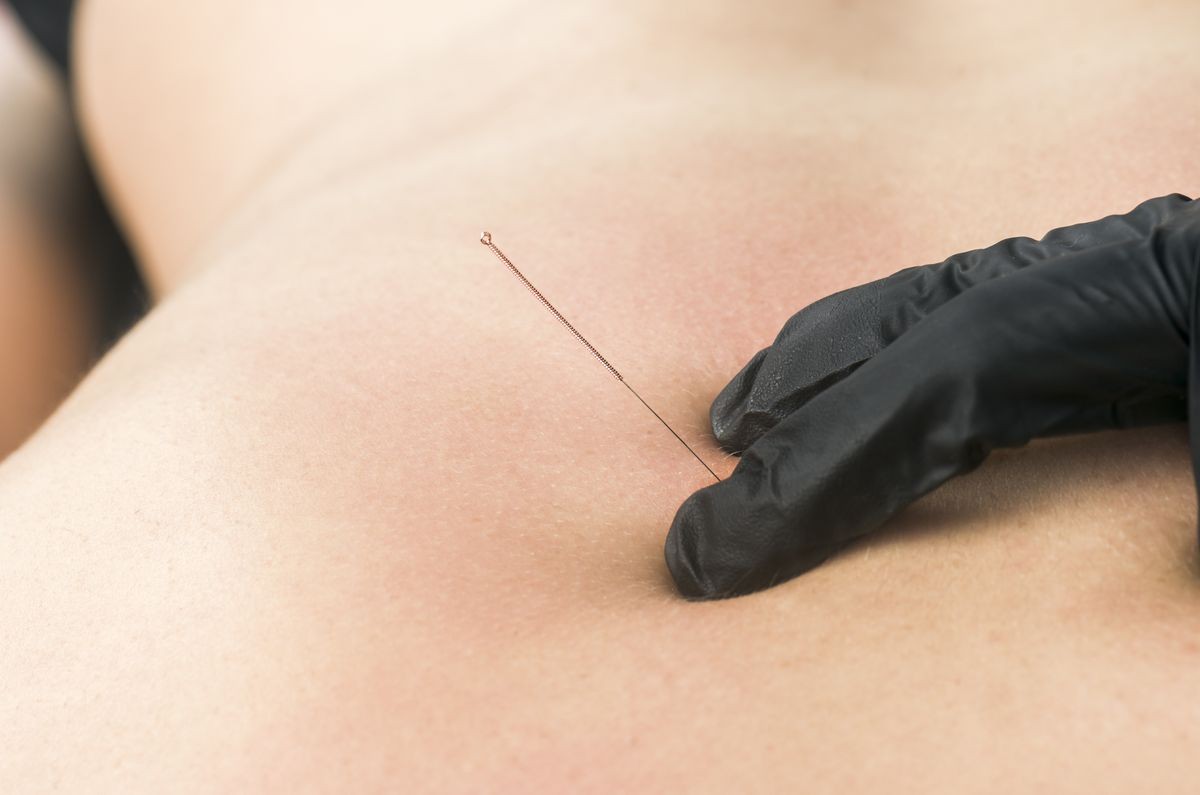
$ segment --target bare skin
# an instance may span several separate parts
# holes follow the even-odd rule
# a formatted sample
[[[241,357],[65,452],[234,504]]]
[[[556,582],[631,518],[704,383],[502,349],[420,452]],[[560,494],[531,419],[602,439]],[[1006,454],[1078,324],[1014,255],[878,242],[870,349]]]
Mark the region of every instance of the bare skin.
[[[96,319],[82,276],[80,255],[63,220],[71,214],[72,193],[80,186],[82,164],[74,148],[64,93],[51,70],[22,39],[5,6],[0,6],[0,173],[0,437],[0,460],[27,438],[73,388],[91,363]]]
[[[432,791],[1187,791],[1200,732],[1200,592],[1191,470],[1182,426],[1057,440],[1006,453],[912,507],[882,533],[805,576],[750,598],[686,604],[672,591],[661,547],[674,508],[710,476],[534,302],[476,241],[483,227],[722,474],[733,467],[704,434],[707,401],[797,308],[836,289],[1002,238],[1103,215],[1174,190],[1193,194],[1198,13],[1187,3],[1040,3],[1035,16],[1013,17],[1012,3],[855,5],[605,3],[568,9],[480,3],[399,9],[383,2],[345,19],[319,5],[165,4],[141,0],[87,0],[79,27],[81,104],[92,148],[150,269],[163,303],[108,356],[45,427],[0,467],[0,748],[0,788],[163,791],[426,789]]]

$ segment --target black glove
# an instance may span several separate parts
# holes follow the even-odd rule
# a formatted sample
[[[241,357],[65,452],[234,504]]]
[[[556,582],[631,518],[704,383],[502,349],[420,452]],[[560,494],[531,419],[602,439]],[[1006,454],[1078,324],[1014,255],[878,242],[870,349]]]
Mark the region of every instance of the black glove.
[[[1200,203],[1176,194],[1145,202],[1127,214],[1054,230],[1039,241],[1015,238],[834,294],[804,309],[788,320],[772,346],[758,353],[718,396],[710,410],[714,434],[724,447],[743,456],[730,478],[693,494],[680,508],[666,539],[666,562],[681,593],[694,598],[728,597],[764,588],[805,572],[948,479],[976,468],[994,447],[1019,447],[1035,437],[1183,420],[1188,416],[1189,345],[1197,304],[1194,293],[1200,250]],[[1193,452],[1200,451],[1197,422],[1193,428]]]

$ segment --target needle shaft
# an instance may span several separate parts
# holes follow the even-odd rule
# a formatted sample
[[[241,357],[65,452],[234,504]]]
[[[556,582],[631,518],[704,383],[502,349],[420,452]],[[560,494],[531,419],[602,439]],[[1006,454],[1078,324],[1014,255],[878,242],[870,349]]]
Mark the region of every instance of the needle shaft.
[[[521,272],[493,242],[489,232],[484,232],[480,240],[535,297],[577,339],[617,380],[621,382],[696,459],[718,481],[722,480],[683,438],[657,413],[623,377],[609,361],[593,346],[585,338]]]

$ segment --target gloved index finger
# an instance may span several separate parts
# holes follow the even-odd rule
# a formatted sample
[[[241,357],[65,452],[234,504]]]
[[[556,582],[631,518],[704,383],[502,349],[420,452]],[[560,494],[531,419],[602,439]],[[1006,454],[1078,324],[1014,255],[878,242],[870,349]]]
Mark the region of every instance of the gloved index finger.
[[[1036,264],[1054,261],[1080,251],[1145,237],[1150,231],[1191,203],[1185,195],[1172,194],[1146,201],[1127,213],[1054,229],[1037,241],[1024,237],[1007,238],[987,248],[959,253],[937,264],[908,268],[885,278],[836,293],[803,308],[786,323],[771,346],[758,352],[718,394],[710,407],[710,421],[715,438],[729,452],[740,453],[795,410],[848,375],[942,305],[975,286]],[[1144,412],[1149,421],[1173,416],[1170,404],[1166,411]]]

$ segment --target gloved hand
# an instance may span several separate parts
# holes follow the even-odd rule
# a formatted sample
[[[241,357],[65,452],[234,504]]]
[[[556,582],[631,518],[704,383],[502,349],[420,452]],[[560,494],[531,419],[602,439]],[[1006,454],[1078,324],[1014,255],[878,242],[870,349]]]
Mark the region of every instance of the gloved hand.
[[[1144,202],[1129,213],[1051,231],[1040,241],[1018,237],[834,294],[800,311],[787,322],[772,346],[756,354],[711,405],[711,422],[718,442],[742,458],[730,478],[694,493],[680,506],[665,543],[667,564],[682,595],[695,598],[727,597],[761,589],[804,573],[948,479],[976,468],[994,447],[1019,447],[1035,437],[1181,420],[1200,410],[1200,387],[1187,388],[1196,357],[1188,354],[1198,304],[1195,296],[1200,247],[1200,202],[1175,194]],[[1198,452],[1200,423],[1192,424],[1192,450]]]

